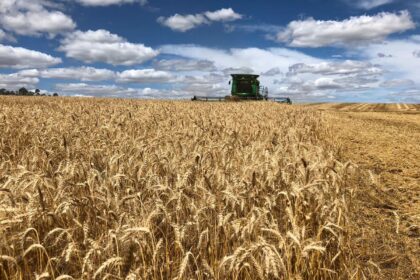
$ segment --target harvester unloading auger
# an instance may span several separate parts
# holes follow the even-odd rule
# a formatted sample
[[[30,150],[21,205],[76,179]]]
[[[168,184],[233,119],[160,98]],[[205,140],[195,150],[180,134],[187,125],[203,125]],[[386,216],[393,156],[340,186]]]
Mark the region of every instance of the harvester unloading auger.
[[[230,82],[231,86],[231,96],[219,97],[195,96],[192,99],[192,101],[235,101],[250,100],[273,101],[281,103],[293,104],[292,103],[289,97],[284,97],[270,98],[268,95],[268,88],[266,87],[260,86],[259,75],[245,74],[232,74],[232,81]]]

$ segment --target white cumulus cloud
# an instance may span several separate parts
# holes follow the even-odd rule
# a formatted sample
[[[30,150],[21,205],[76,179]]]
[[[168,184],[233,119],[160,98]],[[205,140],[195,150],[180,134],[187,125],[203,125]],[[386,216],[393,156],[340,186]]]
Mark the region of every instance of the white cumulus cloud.
[[[157,21],[163,25],[175,31],[184,32],[192,29],[204,24],[209,24],[212,22],[223,22],[234,21],[242,18],[243,16],[237,13],[231,8],[224,8],[214,11],[207,11],[202,13],[185,15],[176,14],[167,18],[163,17],[159,17]]]
[[[60,83],[55,85],[55,89],[61,94],[73,96],[98,97],[108,97],[131,98],[143,98],[176,97],[177,92],[173,91],[160,90],[146,87],[147,88],[127,88],[119,86],[113,84],[109,85],[104,85],[81,83],[70,83],[66,84]]]
[[[200,14],[192,15],[184,15],[176,14],[167,18],[161,17],[158,18],[158,22],[167,27],[175,31],[184,32],[194,28],[198,26],[209,22],[204,15]]]
[[[74,0],[77,2],[83,5],[88,6],[106,6],[120,4],[134,3],[138,3],[142,5],[144,5],[149,1],[145,0]]]
[[[52,56],[44,53],[19,47],[8,46],[0,44],[0,68],[44,68],[61,63],[61,59]]]
[[[386,68],[391,79],[408,79],[414,81],[420,89],[420,58],[415,55],[417,50],[420,50],[420,37],[416,36],[413,36],[406,39],[388,40],[381,44],[374,44],[366,48],[360,48],[357,50],[364,58],[374,64],[380,64],[385,70]],[[385,57],[378,57],[376,53],[384,53],[389,54]]]
[[[314,82],[315,87],[318,89],[338,89],[342,87],[342,85],[332,78],[328,77],[323,77],[316,79]]]
[[[118,82],[127,83],[160,83],[169,82],[172,78],[173,80],[173,75],[165,71],[158,71],[154,69],[141,69],[137,70],[127,70],[120,73],[118,73],[118,77],[117,80]]]
[[[286,43],[291,46],[298,47],[315,47],[352,45],[362,43],[379,42],[383,40],[388,36],[392,34],[406,31],[415,28],[415,24],[412,19],[409,11],[402,11],[398,13],[391,13],[383,12],[373,16],[364,15],[358,17],[354,17],[341,21],[330,20],[328,21],[316,20],[312,18],[304,20],[294,21],[290,22],[286,28],[277,34],[277,40]]]
[[[392,88],[409,87],[414,87],[415,85],[414,81],[407,79],[395,79],[391,80],[387,80],[382,83],[381,84],[382,87],[388,88]],[[419,97],[420,99],[420,96]]]
[[[331,75],[347,75],[354,74],[373,75],[382,74],[383,72],[379,65],[374,65],[371,63],[363,61],[346,60],[342,61],[334,61],[336,62],[327,61],[315,64],[309,64],[301,63],[295,64],[289,67],[288,75],[305,74],[303,73],[319,74],[328,76]]]
[[[106,97],[104,96],[113,97],[122,97],[126,95],[130,96],[133,93],[137,93],[137,91],[122,88],[115,85],[93,85],[85,83],[70,83],[66,84],[60,83],[55,85],[55,89],[59,91],[65,95],[76,95],[89,96],[93,96]]]
[[[231,8],[222,8],[222,9],[215,11],[212,12],[208,11],[204,13],[207,18],[212,21],[218,21],[222,22],[233,21],[241,19],[243,17],[242,15],[237,13]]]
[[[18,89],[22,87],[28,88],[33,87],[39,82],[39,79],[35,77],[28,77],[19,73],[14,73],[12,74],[0,74],[0,88],[6,88],[4,89],[14,90]]]
[[[15,39],[13,36],[12,36],[8,34],[1,29],[0,30],[0,42],[3,41],[13,41],[14,43]]]
[[[84,82],[99,81],[115,81],[121,83],[163,83],[176,82],[175,75],[169,72],[152,69],[133,69],[117,72],[107,69],[102,69],[91,67],[84,66],[80,67],[58,68],[38,69],[26,69],[18,72],[19,76],[24,77],[53,79],[70,80],[76,80]]]
[[[40,74],[40,71],[37,69],[24,69],[26,70],[22,70],[18,72],[19,75],[23,77],[39,78]]]
[[[294,98],[304,100],[323,98],[336,97],[343,93],[346,97],[358,95],[364,92],[371,92],[377,90],[383,77],[384,71],[379,65],[375,65],[366,61],[343,60],[333,61],[326,60],[322,62],[309,64],[305,63],[298,63],[290,66],[288,71],[283,79],[277,80],[275,83],[279,86],[276,90],[278,94],[288,95]]]
[[[123,38],[106,30],[101,29],[94,31],[90,30],[85,32],[77,31],[70,34],[63,39],[59,48],[59,50],[65,52],[66,56],[72,58],[88,63],[101,62],[114,65],[131,65],[140,64],[158,55],[158,51],[155,50],[142,44],[137,44],[128,42]]]
[[[156,69],[168,71],[207,71],[211,72],[216,70],[214,63],[208,60],[181,59],[162,59],[154,62],[154,66]]]
[[[160,50],[163,54],[169,54],[191,59],[200,60],[208,60],[212,62],[217,69],[221,70],[229,68],[237,69],[244,68],[252,69],[256,73],[266,72],[275,67],[279,68],[280,71],[287,72],[290,65],[302,62],[307,63],[317,63],[323,61],[321,60],[305,54],[301,52],[284,48],[270,48],[266,49],[258,48],[235,48],[227,50],[206,47],[194,45],[184,45],[166,45],[161,47]]]
[[[349,5],[354,6],[358,8],[368,10],[381,6],[395,2],[397,0],[345,0]]]
[[[2,30],[0,28],[0,41],[7,39],[6,38],[6,33]]]
[[[50,1],[44,0],[3,0],[0,4],[0,24],[5,29],[20,35],[38,36],[44,33],[54,37],[57,34],[73,30],[76,26],[75,22],[69,16],[58,10],[53,10],[57,5]]]
[[[58,68],[53,68],[47,69],[40,71],[39,75],[43,78],[65,79],[69,80],[92,81],[98,81],[114,79],[116,74],[112,71],[107,69],[99,69],[91,67],[82,66],[82,67]]]

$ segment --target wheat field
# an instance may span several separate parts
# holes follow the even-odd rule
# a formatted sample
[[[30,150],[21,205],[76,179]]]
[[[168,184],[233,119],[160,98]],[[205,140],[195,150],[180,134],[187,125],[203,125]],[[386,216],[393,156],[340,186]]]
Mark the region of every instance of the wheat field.
[[[374,264],[361,267],[351,250],[352,229],[350,212],[355,189],[363,178],[357,166],[339,159],[340,143],[336,141],[334,131],[319,111],[267,102],[213,103],[55,98],[25,98],[13,97],[0,99],[0,279],[305,279],[362,279],[377,272]]]

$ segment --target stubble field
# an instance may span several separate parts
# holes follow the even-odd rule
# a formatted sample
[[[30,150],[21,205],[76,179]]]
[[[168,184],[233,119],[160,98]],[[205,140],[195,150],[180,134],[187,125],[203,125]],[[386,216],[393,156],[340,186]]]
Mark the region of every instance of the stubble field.
[[[372,279],[418,279],[419,205],[419,142],[419,114],[405,114],[343,112],[320,105],[290,106],[267,102],[221,103],[204,103],[97,99],[37,98],[3,97],[0,101],[0,279]]]

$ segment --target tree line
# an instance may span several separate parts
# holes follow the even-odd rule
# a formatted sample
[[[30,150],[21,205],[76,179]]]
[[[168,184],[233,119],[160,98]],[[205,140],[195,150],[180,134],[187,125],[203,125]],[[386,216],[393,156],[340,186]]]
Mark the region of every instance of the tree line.
[[[41,93],[39,89],[37,89],[34,91],[30,91],[28,90],[24,87],[23,87],[18,90],[14,91],[13,90],[9,90],[2,88],[0,90],[0,95],[5,95],[24,96],[58,96],[58,93],[48,94]]]

